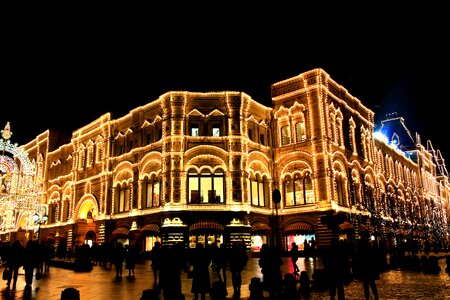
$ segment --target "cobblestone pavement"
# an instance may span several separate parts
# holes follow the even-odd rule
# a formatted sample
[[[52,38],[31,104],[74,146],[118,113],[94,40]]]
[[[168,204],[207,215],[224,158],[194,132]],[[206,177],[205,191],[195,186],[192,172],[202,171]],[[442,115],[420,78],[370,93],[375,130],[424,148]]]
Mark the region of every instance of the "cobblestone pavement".
[[[6,281],[1,282],[0,289],[1,299],[11,299],[59,300],[64,289],[68,287],[79,289],[81,300],[98,299],[113,300],[118,299],[125,300],[139,300],[143,290],[152,288],[153,277],[150,266],[150,261],[144,261],[136,265],[136,276],[134,280],[123,277],[122,281],[116,282],[114,269],[108,269],[97,266],[90,272],[77,272],[63,268],[51,267],[50,273],[38,281],[34,280],[31,296],[24,296],[24,280],[23,269],[20,273],[16,290],[6,290]],[[380,299],[450,299],[450,275],[445,272],[445,259],[440,259],[439,264],[442,270],[439,274],[435,275],[396,270],[390,270],[382,274],[381,279],[377,281]],[[249,295],[248,285],[252,277],[262,277],[258,264],[258,258],[251,258],[243,273],[243,282],[241,290],[241,299],[248,299]],[[362,286],[361,282],[355,280],[345,288],[346,300],[358,299],[364,299]],[[314,268],[322,268],[320,260],[309,260],[305,262],[304,258],[300,258],[298,264],[301,270],[307,270],[311,277]],[[192,280],[187,278],[186,274],[182,274],[182,288],[187,300],[194,299],[190,290]],[[329,299],[328,293],[324,291],[315,291],[309,297],[301,299]],[[288,258],[284,258],[284,264],[282,268],[282,273],[292,272],[292,267]],[[231,276],[228,272],[227,281],[228,296],[232,296]],[[213,273],[211,281],[217,279]],[[208,294],[207,299],[211,299]]]

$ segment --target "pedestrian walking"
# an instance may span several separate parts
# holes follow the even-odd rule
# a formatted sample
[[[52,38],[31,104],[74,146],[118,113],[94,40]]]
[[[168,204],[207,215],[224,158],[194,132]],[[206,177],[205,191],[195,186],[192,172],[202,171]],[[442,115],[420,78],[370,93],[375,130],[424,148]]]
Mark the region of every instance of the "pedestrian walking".
[[[213,247],[211,252],[212,264],[213,271],[215,271],[217,276],[218,280],[223,283],[224,286],[226,286],[226,282],[227,280],[226,276],[226,272],[228,265],[228,259],[229,257],[228,250],[225,243],[223,243],[218,246]]]
[[[372,291],[375,300],[379,299],[376,281],[380,279],[380,274],[382,263],[381,257],[381,253],[377,246],[375,242],[371,242],[367,237],[363,236],[360,241],[356,257],[357,273],[362,280],[363,284],[365,299],[368,300],[370,297],[370,290]]]
[[[39,265],[39,253],[38,248],[39,246],[37,242],[32,240],[28,240],[25,246],[23,253],[23,267],[25,275],[25,284],[26,282],[25,290],[25,294],[27,295],[31,294],[31,290],[33,281],[34,271]]]
[[[281,296],[281,294],[283,283],[283,279],[281,269],[280,269],[283,264],[283,259],[282,261],[280,250],[273,245],[264,248],[264,251],[261,252],[260,261],[261,271],[263,274],[263,289],[267,291],[272,299],[275,299]]]
[[[210,256],[208,252],[205,248],[203,244],[197,242],[196,248],[193,250],[189,259],[190,265],[193,265],[192,284],[191,291],[194,295],[194,300],[198,300],[199,294],[202,300],[206,300],[206,294],[209,294],[211,291],[211,285],[209,269],[209,265],[211,264],[211,260]]]
[[[297,264],[298,259],[299,255],[299,251],[298,246],[295,242],[292,242],[290,252],[291,261],[293,266],[294,272],[293,271],[294,275],[295,275],[299,274],[300,270]]]
[[[125,259],[125,249],[122,243],[120,242],[116,242],[113,252],[113,260],[115,268],[116,274],[116,281],[118,281],[122,279],[123,268],[123,264]]]
[[[125,264],[126,268],[128,271],[128,278],[132,279],[135,278],[135,269],[136,261],[138,254],[138,253],[137,249],[135,245],[128,245],[126,246],[125,259]]]
[[[2,258],[5,262],[5,268],[9,268],[9,272],[7,280],[7,288],[10,288],[11,280],[13,284],[12,287],[13,291],[15,289],[19,273],[19,269],[23,264],[23,253],[24,249],[20,241],[16,240],[10,245],[8,245],[3,254]]]
[[[187,264],[185,258],[185,254],[183,246],[180,244],[176,244],[172,246],[165,245],[161,247],[160,252],[159,278],[158,287],[162,291],[164,299],[179,300],[185,299],[185,298],[182,292],[181,279],[181,272],[187,269]]]
[[[233,288],[234,293],[233,296],[234,299],[240,299],[240,291],[242,283],[242,272],[244,268],[247,264],[249,258],[247,254],[245,244],[242,242],[236,242],[235,244],[234,242],[230,251],[229,269],[230,269]]]
[[[154,277],[153,283],[154,289],[158,289],[159,277],[159,273],[161,258],[161,243],[158,241],[156,241],[153,248],[151,249],[150,254],[150,258],[152,262],[151,266],[153,273],[153,279]]]
[[[324,266],[328,283],[329,290],[330,300],[334,300],[337,294],[338,300],[344,300],[345,298],[344,283],[349,272],[349,260],[348,262],[349,255],[347,247],[344,244],[344,242],[340,242],[337,237],[333,237],[329,248],[325,250],[323,261]]]

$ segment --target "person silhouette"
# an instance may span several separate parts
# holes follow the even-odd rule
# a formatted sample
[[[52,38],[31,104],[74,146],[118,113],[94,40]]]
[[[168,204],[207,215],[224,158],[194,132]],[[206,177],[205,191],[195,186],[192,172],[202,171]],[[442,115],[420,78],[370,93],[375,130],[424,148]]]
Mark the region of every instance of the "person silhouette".
[[[299,274],[300,270],[297,264],[298,258],[299,257],[298,246],[295,242],[292,242],[291,247],[290,254],[291,260],[294,270],[293,274]]]
[[[349,267],[349,263],[348,258],[349,254],[346,248],[343,243],[339,241],[338,237],[332,237],[330,246],[325,251],[323,258],[323,262],[326,273],[327,274],[330,300],[334,300],[336,296],[336,291],[339,300],[345,300],[344,282]]]
[[[211,283],[210,279],[209,266],[211,263],[211,259],[209,254],[202,243],[197,243],[196,247],[191,254],[190,263],[193,267],[193,275],[192,282],[191,291],[194,295],[194,300],[198,300],[199,294],[202,300],[206,300],[206,294],[209,294],[211,291]]]
[[[113,258],[116,274],[116,281],[118,281],[122,279],[123,267],[123,265],[125,257],[125,249],[122,243],[120,242],[116,242],[113,252]]]
[[[233,288],[234,293],[232,298],[239,299],[240,297],[241,288],[242,282],[242,272],[244,268],[247,264],[249,258],[246,252],[245,244],[242,242],[236,242],[235,244],[234,242],[230,251],[229,268],[230,269]]]
[[[151,249],[150,254],[150,258],[152,262],[151,266],[153,273],[153,283],[154,289],[158,289],[159,273],[161,258],[161,243],[158,241],[156,241],[153,248]]]
[[[362,280],[363,284],[365,299],[368,300],[370,297],[370,291],[371,289],[375,300],[379,299],[377,287],[376,280],[380,279],[381,257],[380,252],[376,244],[371,242],[368,238],[363,236],[360,241],[356,257],[356,263],[358,267],[358,273]]]
[[[24,248],[19,240],[15,240],[12,244],[7,246],[8,247],[2,257],[5,261],[5,268],[9,268],[10,272],[9,276],[7,280],[7,287],[9,288],[12,280],[13,285],[11,289],[15,289],[19,273],[19,269],[23,263],[23,254]]]

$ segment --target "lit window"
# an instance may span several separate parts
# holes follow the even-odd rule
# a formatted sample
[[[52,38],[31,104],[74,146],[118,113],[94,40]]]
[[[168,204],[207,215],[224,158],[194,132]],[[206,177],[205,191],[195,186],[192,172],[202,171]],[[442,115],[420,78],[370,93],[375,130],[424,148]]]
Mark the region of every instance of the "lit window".
[[[218,127],[213,127],[212,130],[212,135],[216,137],[219,137],[220,135],[220,128]]]
[[[199,174],[193,170],[188,173],[188,189],[189,203],[194,204],[211,204],[224,203],[225,199],[225,182],[224,173],[218,170],[213,174],[207,171],[203,171],[203,172]]]
[[[289,126],[286,125],[286,126],[281,127],[282,145],[286,145],[290,144],[290,137]]]
[[[199,128],[197,127],[192,127],[191,130],[191,136],[199,136]]]
[[[305,124],[304,122],[300,122],[296,124],[296,132],[297,142],[301,142],[306,141],[306,131]]]

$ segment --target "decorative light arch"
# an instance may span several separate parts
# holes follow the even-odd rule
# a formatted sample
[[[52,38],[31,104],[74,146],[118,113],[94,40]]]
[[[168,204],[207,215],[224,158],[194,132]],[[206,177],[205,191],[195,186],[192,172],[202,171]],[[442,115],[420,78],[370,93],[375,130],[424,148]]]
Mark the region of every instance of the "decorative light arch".
[[[37,211],[40,205],[40,198],[42,194],[43,187],[41,178],[36,175],[36,164],[30,161],[28,154],[22,147],[19,147],[17,143],[13,144],[10,140],[12,132],[8,121],[5,127],[1,132],[0,149],[0,232],[4,232],[16,230],[23,228],[27,229],[32,227],[33,222],[32,218],[21,218],[24,216],[31,216]]]

